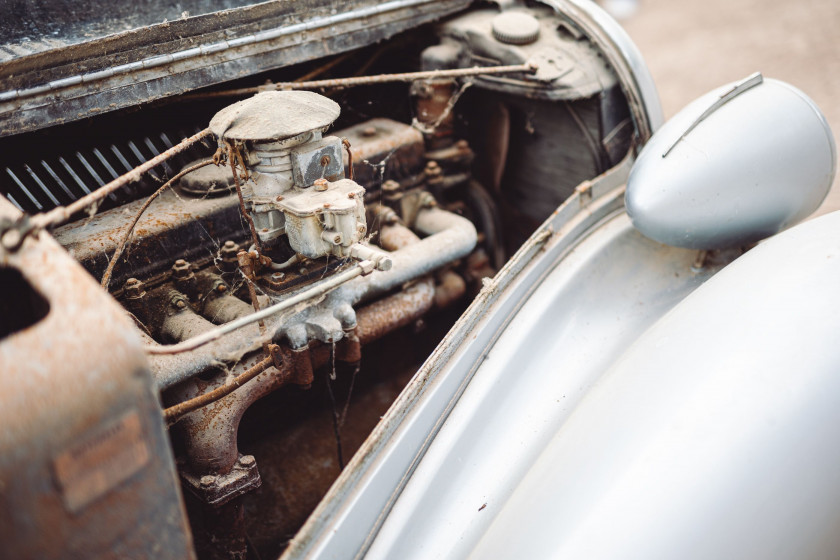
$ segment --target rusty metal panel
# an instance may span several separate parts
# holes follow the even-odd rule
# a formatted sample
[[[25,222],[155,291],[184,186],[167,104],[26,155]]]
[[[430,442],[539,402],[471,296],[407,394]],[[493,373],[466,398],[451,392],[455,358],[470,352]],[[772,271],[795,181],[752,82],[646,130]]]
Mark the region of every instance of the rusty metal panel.
[[[12,321],[4,311],[0,319],[0,380],[5,388],[0,396],[0,534],[4,558],[192,558],[192,545],[158,401],[136,329],[126,315],[52,238],[45,233],[29,238],[15,254],[0,251],[0,272],[20,278],[42,310],[28,321]],[[0,309],[8,309],[22,294],[6,285],[0,296]],[[17,210],[0,198],[0,217],[16,217]]]

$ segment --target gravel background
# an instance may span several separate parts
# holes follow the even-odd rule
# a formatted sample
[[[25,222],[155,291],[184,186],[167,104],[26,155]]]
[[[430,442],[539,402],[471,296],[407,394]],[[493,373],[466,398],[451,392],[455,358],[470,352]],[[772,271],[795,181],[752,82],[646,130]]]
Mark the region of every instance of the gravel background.
[[[787,81],[802,90],[816,102],[828,119],[836,138],[840,141],[840,0],[640,0],[638,12],[621,22],[642,52],[658,88],[667,119],[693,99],[720,85],[740,79],[755,71],[761,71],[765,76]],[[834,186],[818,214],[840,209],[840,180],[835,178]]]

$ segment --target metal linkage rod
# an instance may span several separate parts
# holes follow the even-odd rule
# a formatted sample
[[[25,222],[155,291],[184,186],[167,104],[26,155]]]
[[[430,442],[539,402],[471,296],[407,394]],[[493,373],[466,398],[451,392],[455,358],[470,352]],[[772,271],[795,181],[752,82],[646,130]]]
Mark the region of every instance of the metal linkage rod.
[[[267,91],[333,88],[341,88],[395,82],[408,82],[426,79],[440,79],[511,73],[534,73],[537,69],[536,65],[530,63],[521,65],[479,67],[444,70],[423,71],[342,78],[294,82],[283,82],[261,86],[195,94],[181,97],[184,99],[192,99],[242,96]]]
[[[126,247],[133,231],[141,217],[155,199],[163,192],[175,182],[185,175],[200,168],[214,163],[212,159],[208,159],[186,168],[178,173],[152,194],[140,208],[124,231],[123,236],[112,257],[101,280],[101,286],[106,290],[108,290],[112,274],[114,269]]]
[[[168,408],[164,409],[164,420],[170,425],[175,423],[187,414],[212,403],[228,395],[273,365],[273,358],[269,357],[264,359],[235,378],[229,383],[213,390]]]
[[[119,177],[66,206],[59,206],[45,213],[41,213],[30,217],[25,215],[14,223],[0,223],[0,245],[7,250],[14,251],[18,250],[26,237],[43,229],[54,227],[67,221],[76,213],[99,202],[110,194],[129,183],[140,179],[143,174],[171,157],[183,151],[203,138],[212,134],[208,127],[163,152]]]
[[[52,227],[64,222],[77,212],[100,201],[115,191],[129,183],[140,179],[143,174],[173,156],[178,154],[205,137],[211,134],[211,129],[207,128],[184,140],[121,176],[106,184],[87,195],[66,206],[59,206],[45,213],[34,216],[31,221],[39,228]]]

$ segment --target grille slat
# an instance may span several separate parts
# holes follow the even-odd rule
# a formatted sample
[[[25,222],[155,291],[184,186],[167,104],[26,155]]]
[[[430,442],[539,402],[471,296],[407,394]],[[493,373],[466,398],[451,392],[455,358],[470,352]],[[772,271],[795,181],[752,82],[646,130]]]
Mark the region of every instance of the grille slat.
[[[132,167],[124,156],[120,151],[115,145],[111,145],[111,149],[120,162],[124,167],[126,172],[131,171]]]
[[[65,192],[69,200],[72,201],[76,200],[76,196],[75,196],[61,179],[49,165],[45,160],[41,160],[41,164],[51,177],[55,183]]]
[[[144,138],[144,142],[149,149],[152,153],[153,157],[158,156],[161,152],[157,148],[152,141],[153,140],[149,137]],[[167,176],[173,176],[175,173],[170,165],[169,161],[165,161],[161,164]]]
[[[129,147],[139,161],[138,165],[141,164],[151,158],[144,156],[137,146],[133,140],[128,142]],[[159,175],[153,170],[151,170],[147,173],[156,180],[160,182],[161,180]]]
[[[116,171],[110,164],[98,148],[94,148],[93,151],[94,154],[100,162],[110,175],[112,179],[117,179],[119,175]]]
[[[92,193],[83,180],[77,175],[75,171],[67,162],[63,157],[59,157],[59,161],[68,173],[82,190],[86,194]]]
[[[9,175],[20,190],[29,200],[37,211],[43,210],[43,206],[32,194],[29,190],[18,178],[11,169],[7,167],[6,170],[7,174]]]
[[[53,204],[57,205],[61,204],[51,191],[41,180],[33,171],[28,164],[24,164],[24,168],[28,173],[34,181],[47,196]]]
[[[114,141],[109,139],[97,145],[70,145],[55,144],[52,150],[48,144],[29,151],[33,157],[28,160],[24,152],[8,157],[0,166],[0,188],[0,192],[21,210],[31,213],[45,211],[59,205],[65,205],[91,193],[95,189],[118,177],[175,145],[173,138],[181,139],[191,135],[192,125],[176,125],[171,128],[151,134],[133,136]],[[102,208],[109,208],[146,196],[161,185],[161,175],[171,177],[186,164],[198,158],[208,156],[211,148],[198,143],[194,147],[158,166],[144,177],[109,195]]]

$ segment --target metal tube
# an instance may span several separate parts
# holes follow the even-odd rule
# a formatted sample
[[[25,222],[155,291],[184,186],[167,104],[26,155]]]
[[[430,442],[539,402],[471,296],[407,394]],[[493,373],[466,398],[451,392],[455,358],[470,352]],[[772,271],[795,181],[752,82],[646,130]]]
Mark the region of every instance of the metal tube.
[[[180,403],[164,410],[164,418],[168,425],[172,425],[185,415],[220,399],[237,389],[273,365],[273,359],[270,357],[263,360],[236,377],[231,383],[222,386],[189,400]]]
[[[477,244],[477,233],[473,224],[467,219],[450,212],[436,208],[425,208],[416,215],[415,229],[427,236],[418,243],[411,244],[391,253],[393,264],[392,269],[352,281],[342,288],[342,295],[353,304],[368,300],[388,292],[410,280],[420,277],[469,254]]]
[[[341,272],[318,284],[276,304],[236,320],[180,343],[166,346],[159,345],[145,347],[146,352],[153,355],[175,354],[195,349],[216,340],[229,333],[284,311],[313,298],[323,295],[342,284],[362,274],[365,270],[372,269],[372,263],[364,261],[351,269]]]
[[[417,230],[428,236],[418,242],[404,245],[412,240],[403,232],[408,229],[403,226],[383,226],[383,245],[388,245],[385,240],[402,236],[403,242],[394,242],[402,246],[390,254],[394,267],[386,272],[378,271],[363,278],[357,278],[347,281],[343,278],[336,280],[337,275],[329,279],[330,287],[314,287],[324,293],[341,282],[346,282],[334,296],[353,305],[386,293],[410,280],[414,280],[470,253],[476,245],[477,233],[472,223],[464,217],[436,208],[430,208],[419,211],[416,221]],[[234,361],[251,351],[259,349],[263,341],[258,329],[252,323],[288,309],[313,297],[309,289],[291,298],[262,310],[259,317],[254,314],[216,329],[204,336],[199,345],[194,345],[195,338],[181,345],[165,346],[148,345],[151,368],[159,388],[163,390],[226,361]],[[164,350],[172,347],[187,348],[174,354]],[[277,326],[269,324],[268,333],[273,333]]]

